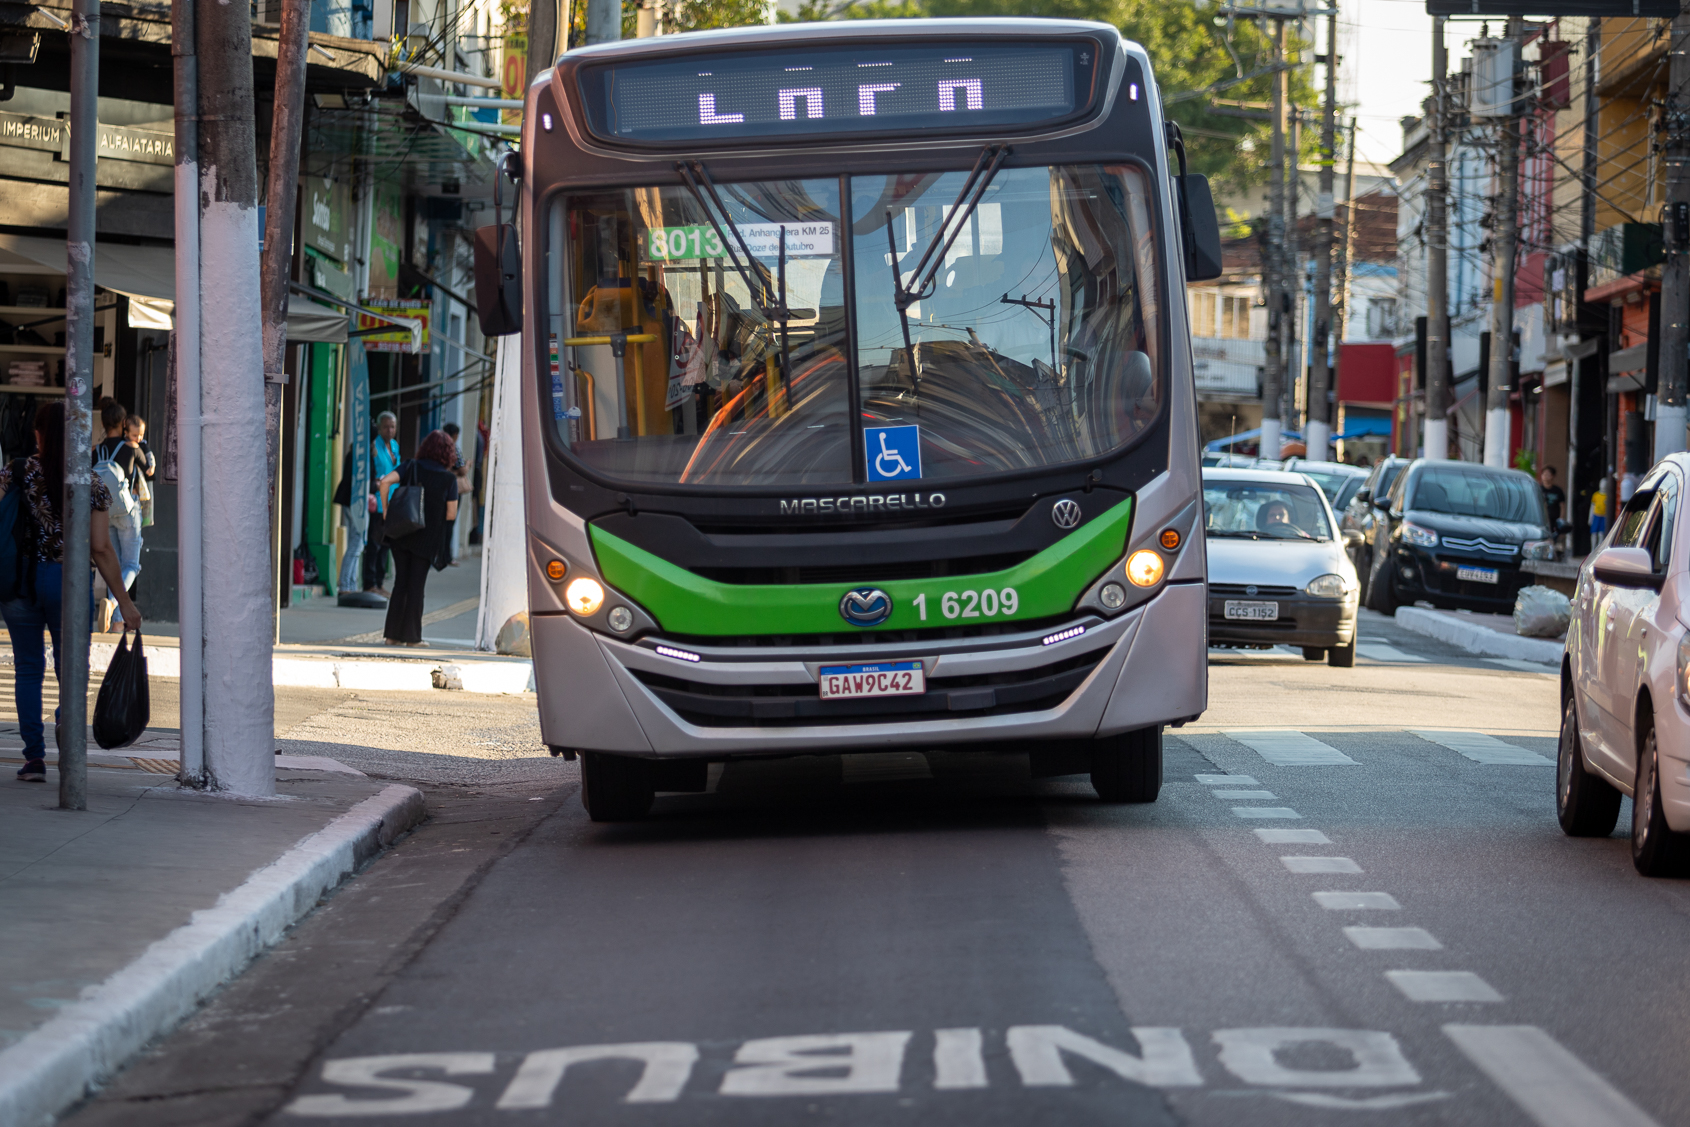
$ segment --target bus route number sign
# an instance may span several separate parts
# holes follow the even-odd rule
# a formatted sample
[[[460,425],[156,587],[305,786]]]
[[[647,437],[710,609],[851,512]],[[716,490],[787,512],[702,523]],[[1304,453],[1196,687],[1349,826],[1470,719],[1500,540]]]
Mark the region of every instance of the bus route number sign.
[[[727,254],[714,227],[698,224],[685,226],[650,228],[648,240],[648,255],[654,261],[671,261],[722,258]],[[785,223],[785,246],[788,257],[832,257],[834,237],[832,223]],[[753,257],[772,260],[779,257],[781,224],[769,223],[738,224],[737,230]]]

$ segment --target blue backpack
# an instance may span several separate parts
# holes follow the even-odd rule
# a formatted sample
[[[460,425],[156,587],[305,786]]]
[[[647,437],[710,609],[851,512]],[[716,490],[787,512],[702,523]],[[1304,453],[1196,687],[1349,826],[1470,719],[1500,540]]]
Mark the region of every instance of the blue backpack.
[[[0,498],[0,602],[32,596],[34,590],[35,557],[31,532],[34,523],[27,504],[23,480],[25,465],[24,459],[17,459],[10,463],[10,486]]]

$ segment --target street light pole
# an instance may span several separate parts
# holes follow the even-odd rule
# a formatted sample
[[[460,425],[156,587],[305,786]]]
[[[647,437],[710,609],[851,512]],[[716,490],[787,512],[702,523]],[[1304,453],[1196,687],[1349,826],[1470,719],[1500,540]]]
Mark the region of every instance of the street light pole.
[[[65,406],[62,591],[59,680],[60,718],[56,726],[61,809],[87,809],[86,753],[91,601],[77,593],[91,591],[91,413],[93,385],[95,198],[98,124],[100,0],[75,0],[72,7],[70,83],[71,91],[68,185]]]
[[[1334,5],[1327,22],[1326,84],[1322,123],[1316,239],[1316,274],[1314,284],[1314,329],[1311,342],[1311,360],[1305,431],[1307,457],[1323,461],[1327,456],[1330,433],[1329,394],[1331,370],[1329,363],[1330,340],[1334,334],[1332,293],[1335,208],[1337,37],[1337,11]]]
[[[1513,66],[1509,67],[1507,112],[1497,120],[1498,140],[1495,227],[1493,231],[1493,291],[1489,383],[1485,421],[1484,461],[1487,466],[1506,469],[1510,436],[1509,400],[1513,355],[1513,317],[1518,224],[1520,124],[1517,81]],[[1516,58],[1525,28],[1522,16],[1510,16],[1507,24],[1505,57]]]
[[[1267,301],[1267,325],[1264,353],[1262,397],[1262,415],[1258,452],[1263,458],[1278,458],[1281,445],[1280,405],[1283,391],[1285,358],[1282,347],[1281,324],[1285,294],[1283,253],[1284,243],[1284,200],[1286,73],[1283,68],[1285,37],[1284,20],[1277,20],[1273,54],[1271,174],[1266,238],[1261,248],[1264,287]]]
[[[205,786],[204,724],[202,547],[200,433],[200,316],[198,109],[197,54],[193,3],[176,3],[171,8],[174,93],[175,308],[172,358],[175,383],[175,469],[178,488],[178,613],[180,637],[180,783],[196,788]]]
[[[1426,200],[1427,288],[1427,324],[1425,414],[1423,434],[1423,456],[1430,460],[1448,460],[1447,406],[1448,400],[1448,320],[1447,303],[1448,265],[1446,129],[1447,121],[1447,54],[1445,42],[1446,17],[1433,18],[1432,108],[1429,134]]]
[[[1663,122],[1666,162],[1667,251],[1662,274],[1658,393],[1656,413],[1654,456],[1657,460],[1686,449],[1687,385],[1690,381],[1690,15],[1682,11],[1672,22],[1670,44],[1669,96]]]

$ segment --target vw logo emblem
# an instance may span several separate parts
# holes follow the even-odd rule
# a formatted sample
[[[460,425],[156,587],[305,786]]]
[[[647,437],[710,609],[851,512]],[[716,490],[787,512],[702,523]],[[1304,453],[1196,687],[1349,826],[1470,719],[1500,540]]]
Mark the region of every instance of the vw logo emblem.
[[[1064,530],[1071,530],[1081,522],[1082,514],[1079,504],[1070,499],[1064,498],[1054,504],[1051,511],[1051,519],[1058,528]]]
[[[892,614],[893,604],[891,597],[884,591],[873,587],[862,587],[847,592],[841,600],[839,607],[840,614],[847,622],[859,627],[870,627],[877,626],[887,621]]]
[[[1253,585],[1247,585],[1245,589],[1245,593],[1250,596],[1254,596],[1258,594],[1258,586],[1251,584]]]

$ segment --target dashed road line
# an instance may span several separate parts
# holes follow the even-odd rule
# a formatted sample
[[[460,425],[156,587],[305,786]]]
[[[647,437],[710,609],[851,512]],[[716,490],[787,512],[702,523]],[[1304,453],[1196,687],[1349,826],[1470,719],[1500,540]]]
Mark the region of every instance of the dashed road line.
[[[1257,780],[1250,776],[1242,775],[1197,774],[1193,777],[1201,784],[1208,786],[1259,786]]]
[[[1493,1026],[1450,1024],[1443,1030],[1463,1053],[1541,1127],[1658,1127],[1657,1122],[1539,1027],[1529,1026]]]
[[[1321,831],[1313,829],[1297,829],[1257,828],[1253,832],[1263,844],[1295,844],[1318,845],[1332,844],[1331,840]]]
[[[1494,1003],[1503,1001],[1504,997],[1474,972],[1461,971],[1391,970],[1386,972],[1386,978],[1410,1001],[1422,1003]]]
[[[1442,944],[1425,929],[1418,927],[1383,927],[1347,926],[1342,929],[1346,937],[1358,948],[1365,950],[1442,950]]]
[[[1237,817],[1247,819],[1300,819],[1301,815],[1293,809],[1288,807],[1232,807],[1232,813]]]
[[[1401,910],[1401,905],[1390,894],[1382,892],[1319,891],[1311,894],[1317,903],[1324,909],[1336,911],[1365,910]]]
[[[1355,861],[1347,857],[1301,856],[1282,856],[1280,860],[1287,870],[1293,873],[1306,874],[1359,873],[1364,872]]]
[[[1299,731],[1239,731],[1227,730],[1223,734],[1255,751],[1272,765],[1283,766],[1356,765],[1356,761],[1337,749]]]
[[[1542,755],[1478,732],[1453,731],[1411,730],[1411,734],[1454,751],[1473,762],[1489,765],[1517,765],[1554,766],[1553,761]]]
[[[1264,790],[1216,790],[1212,792],[1214,797],[1223,799],[1244,800],[1274,800],[1277,796],[1271,792]]]

